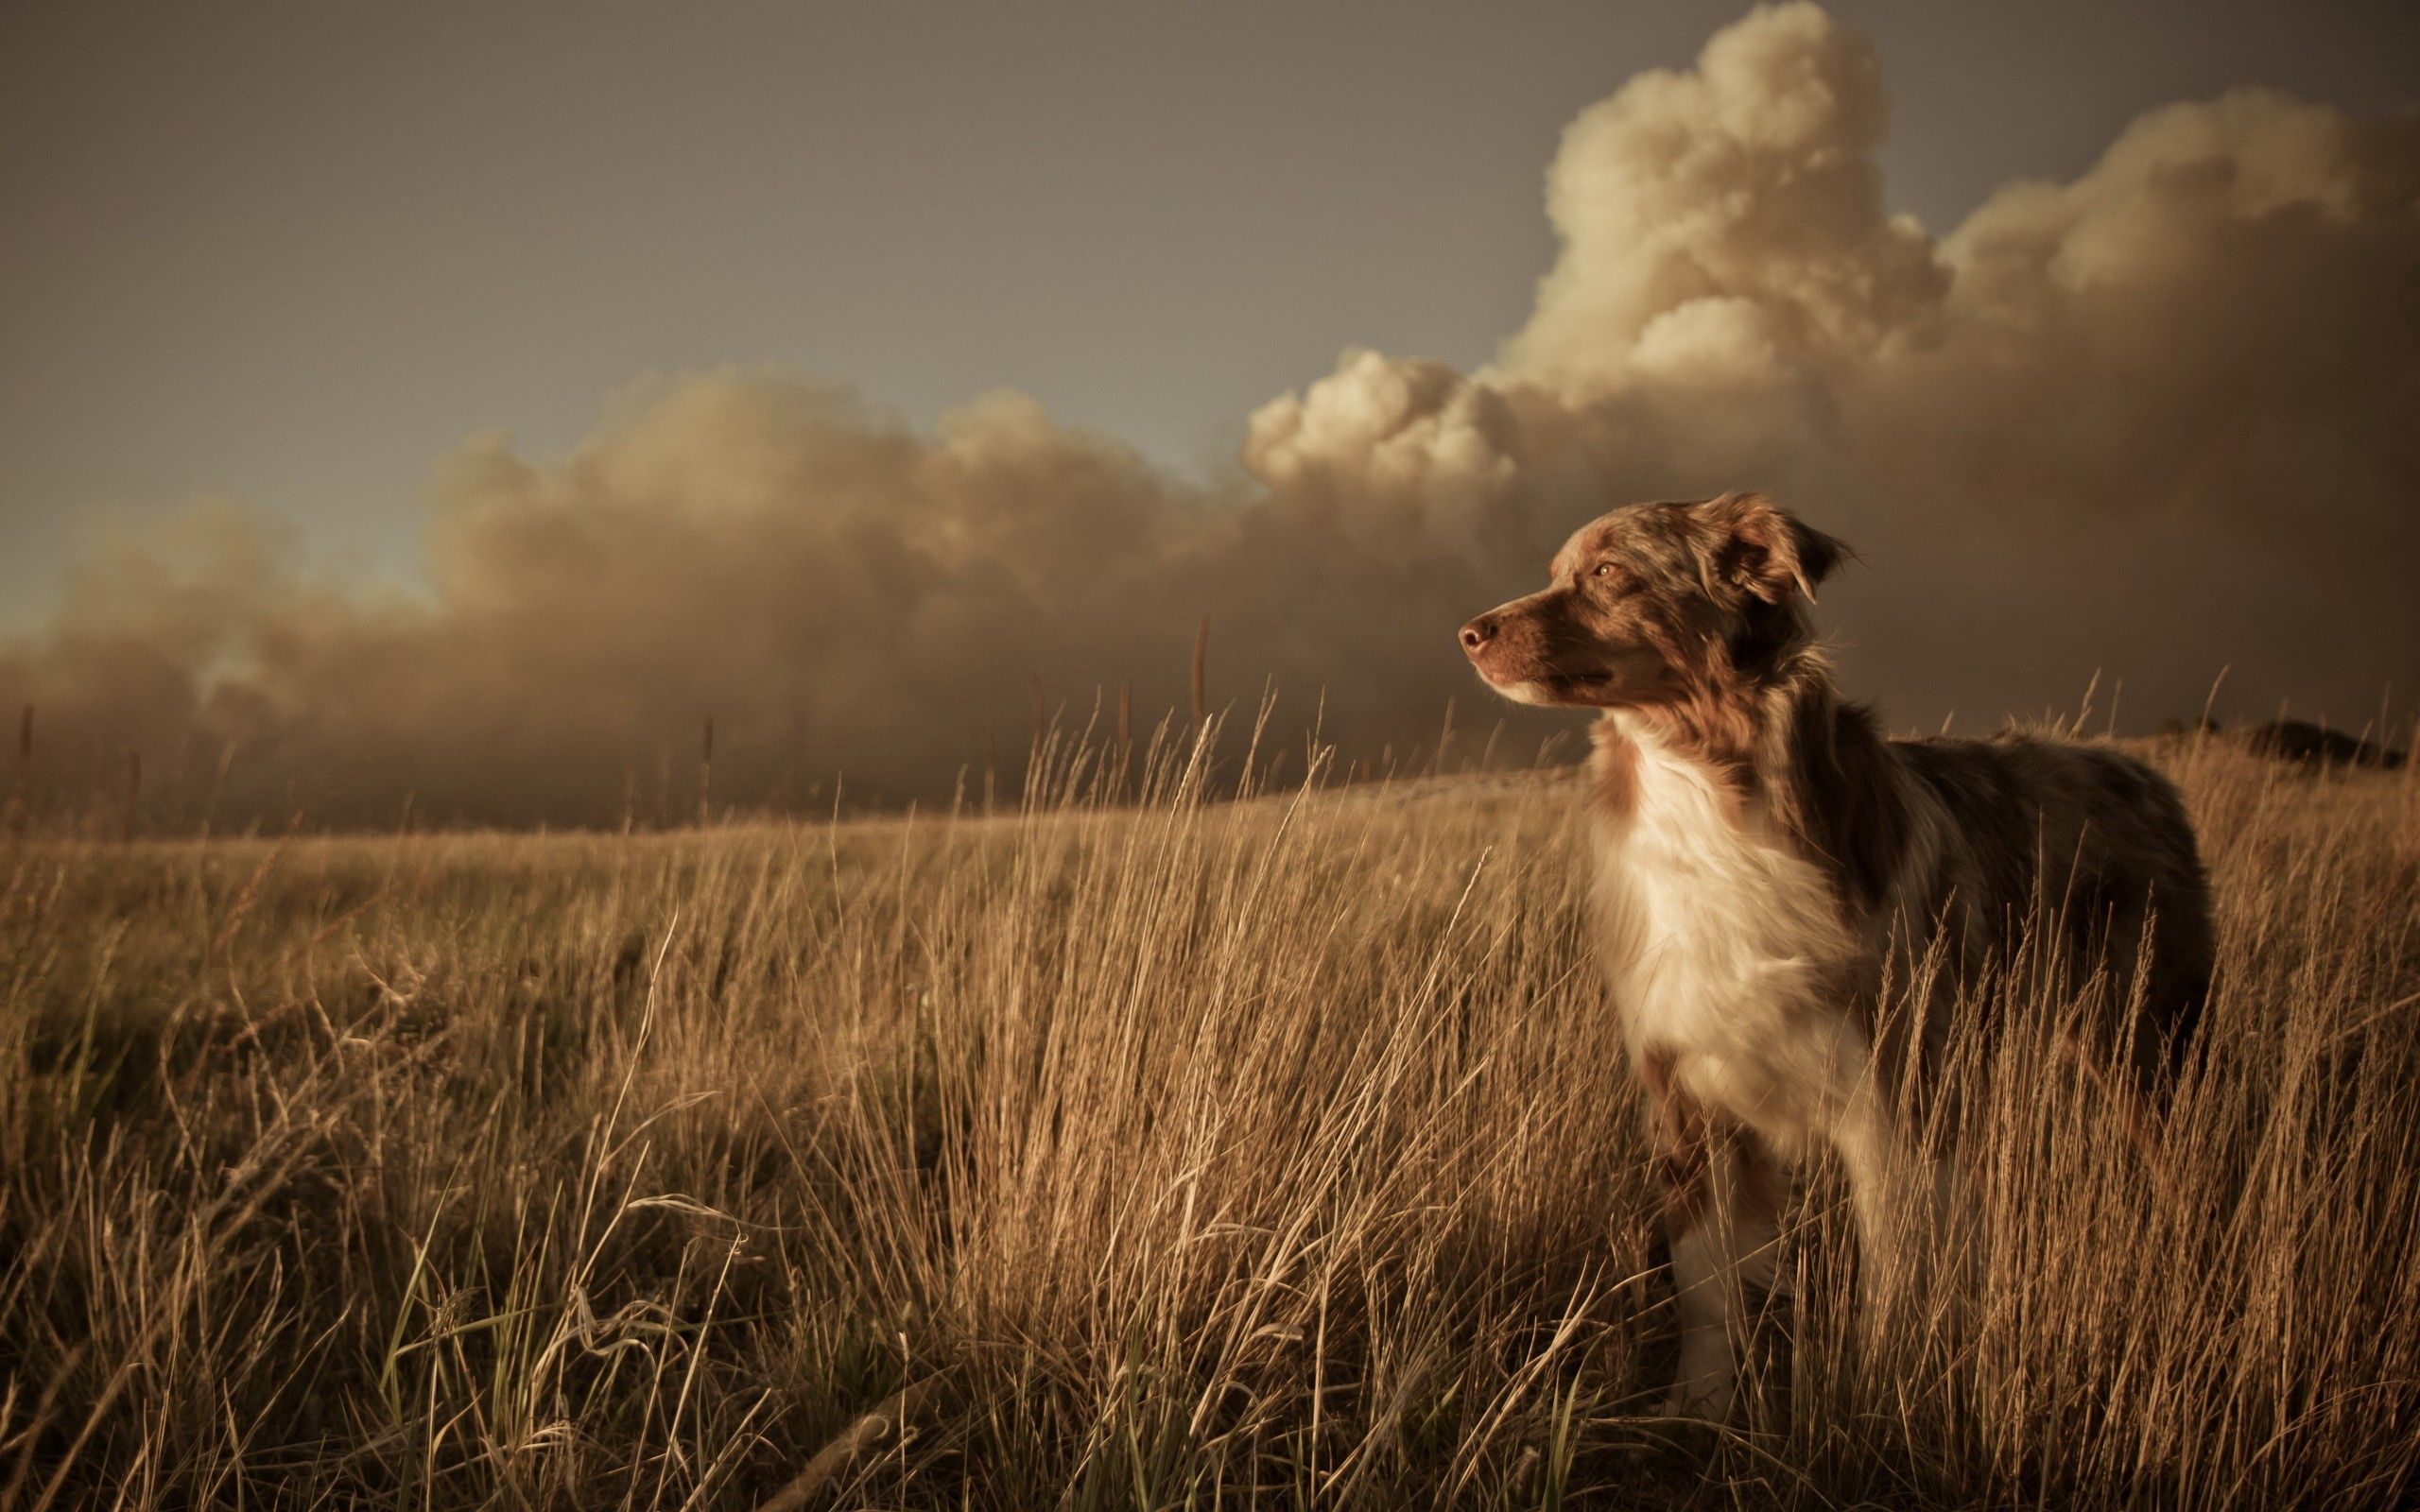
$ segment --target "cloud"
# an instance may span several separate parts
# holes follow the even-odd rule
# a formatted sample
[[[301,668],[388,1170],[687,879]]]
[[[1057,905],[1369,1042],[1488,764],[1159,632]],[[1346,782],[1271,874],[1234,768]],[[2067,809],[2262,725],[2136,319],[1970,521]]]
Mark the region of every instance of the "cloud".
[[[1865,43],[1809,5],[1768,9],[1716,35],[1690,72],[1651,71],[1583,112],[1568,128],[1548,181],[1547,211],[1563,241],[1562,257],[1541,284],[1531,320],[1505,348],[1506,367],[1582,399],[1671,372],[1708,380],[1732,371],[1754,383],[1784,364],[1867,353],[1937,303],[1947,280],[1928,239],[1911,220],[1888,216],[1874,151],[1884,138],[1889,112],[1878,62]]]
[[[717,722],[717,791],[737,801],[801,796],[838,770],[867,799],[944,795],[964,766],[1016,769],[1031,721],[1032,685],[1080,711],[1128,683],[1145,718],[1181,705],[1196,616],[1211,618],[1216,693],[1250,703],[1266,684],[1357,755],[1433,736],[1448,696],[1480,707],[1449,638],[1461,617],[1530,583],[1568,527],[1612,503],[1762,485],[1858,545],[1867,563],[1826,595],[1856,683],[1906,721],[2068,703],[2096,668],[2124,680],[2138,714],[2192,713],[2221,665],[2243,706],[2365,717],[2385,684],[2420,675],[2420,118],[2367,119],[2256,89],[2146,113],[2074,182],[2009,184],[1941,238],[1890,211],[1875,153],[1889,126],[1881,69],[1868,45],[1809,4],[1762,9],[1713,37],[1692,69],[1642,74],[1572,122],[1548,177],[1547,210],[1563,244],[1528,321],[1480,371],[1362,350],[1252,416],[1241,455],[1248,485],[1218,490],[1165,474],[1113,439],[1063,427],[1019,395],[983,397],[919,434],[836,387],[761,370],[686,374],[622,394],[571,456],[533,461],[500,435],[473,438],[432,482],[425,591],[341,592],[308,580],[285,532],[221,503],[104,541],[73,576],[49,625],[0,652],[0,700],[36,703],[47,736],[91,752],[234,749],[227,802],[344,820],[391,816],[407,791],[424,815],[597,821],[687,778],[703,718]]]
[[[1944,238],[1889,212],[1874,153],[1887,129],[1888,101],[1872,50],[1811,4],[1763,9],[1712,38],[1693,70],[1641,75],[1572,123],[1549,176],[1547,202],[1563,246],[1528,321],[1488,368],[1455,381],[1360,352],[1302,395],[1265,408],[1253,432],[1316,437],[1326,487],[1376,499],[1403,493],[1407,479],[1480,480],[1515,518],[1561,525],[1600,502],[1765,485],[1858,544],[1867,563],[1841,591],[1855,675],[1902,714],[1980,713],[2069,702],[2096,668],[2126,679],[2142,713],[2192,713],[2222,667],[2245,706],[2265,713],[2282,699],[2357,722],[2420,671],[2420,598],[2404,586],[2420,561],[2420,116],[2363,120],[2261,89],[2147,112],[2074,182],[2008,184]],[[1498,415],[1487,428],[1409,422],[1371,430],[1361,416],[1402,414],[1402,391],[1422,394],[1415,416]],[[1246,461],[1273,485],[1288,477],[1248,449]]]

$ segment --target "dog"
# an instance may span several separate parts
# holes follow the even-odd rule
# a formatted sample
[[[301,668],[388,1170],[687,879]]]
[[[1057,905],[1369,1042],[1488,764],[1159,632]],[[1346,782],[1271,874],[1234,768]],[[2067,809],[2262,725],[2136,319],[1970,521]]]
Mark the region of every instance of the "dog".
[[[2134,1085],[2159,1087],[2191,1039],[2208,989],[2214,947],[2209,894],[2192,827],[2174,786],[2146,765],[2108,748],[2032,737],[1885,739],[1869,711],[1840,696],[1808,617],[1816,591],[1848,550],[1758,493],[1620,507],[1580,528],[1553,558],[1548,587],[1472,618],[1459,632],[1465,656],[1491,689],[1520,703],[1598,711],[1588,767],[1591,934],[1649,1114],[1681,1331],[1679,1373],[1660,1411],[1720,1419],[1735,1411],[1749,1293],[1771,1285],[1787,1171],[1830,1149],[1849,1177],[1866,1323],[1876,1328],[1917,1234],[1940,1217],[1948,1169],[1923,1139],[1926,1076],[1998,1004],[2047,999],[2020,986],[2027,969],[2057,972],[2053,1000],[2113,1005],[2097,1049],[2124,1054]]]

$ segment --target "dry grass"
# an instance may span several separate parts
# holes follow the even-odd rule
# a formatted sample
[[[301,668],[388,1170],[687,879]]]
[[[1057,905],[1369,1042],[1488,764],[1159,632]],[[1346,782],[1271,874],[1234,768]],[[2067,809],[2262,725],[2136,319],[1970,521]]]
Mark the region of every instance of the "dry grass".
[[[774,1493],[863,1411],[907,1387],[908,1434],[870,1434],[818,1499],[878,1506],[1469,1505],[2392,1505],[2419,1484],[2420,788],[2410,776],[2308,775],[2205,741],[2167,750],[2203,824],[2223,902],[2224,975],[2203,1058],[2166,1127],[2163,1184],[2078,1069],[2022,1035],[1994,1053],[1972,1153],[1983,1257],[1956,1314],[1867,1349],[1854,1342],[1840,1191],[1819,1178],[1797,1209],[1751,1420],[1725,1433],[1639,1418],[1670,1353],[1634,1109],[1579,942],[1567,792],[1548,781],[1444,782],[1208,805],[1196,773],[1162,768],[1135,806],[612,838],[482,835],[119,845],[20,839],[0,856],[0,1505],[749,1506]]]

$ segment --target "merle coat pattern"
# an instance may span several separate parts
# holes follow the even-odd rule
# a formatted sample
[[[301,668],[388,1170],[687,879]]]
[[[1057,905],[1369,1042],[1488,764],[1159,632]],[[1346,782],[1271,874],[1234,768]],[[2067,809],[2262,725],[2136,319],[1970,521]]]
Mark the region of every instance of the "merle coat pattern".
[[[1851,1178],[1869,1319],[1882,1317],[1913,1233],[1939,1218],[1947,1170],[1916,1138],[1927,1077],[1961,1034],[1991,1032],[1990,1005],[2062,1000],[2103,1005],[2085,1054],[2125,1054],[2141,1083],[2155,1086],[2190,1037],[2208,984],[2213,947],[2208,895],[2192,829],[2173,786],[2145,765],[2106,747],[2010,734],[1987,740],[1883,738],[1869,712],[1838,696],[1806,611],[1845,548],[1756,493],[1619,508],[1579,529],[1553,560],[1548,587],[1476,617],[1460,633],[1464,651],[1487,684],[1517,702],[1596,709],[1589,794],[1592,930],[1632,1066],[1647,1094],[1683,1330],[1681,1367],[1665,1410],[1720,1417],[1732,1410],[1746,1293],[1770,1281],[1785,1169],[1830,1148]]]

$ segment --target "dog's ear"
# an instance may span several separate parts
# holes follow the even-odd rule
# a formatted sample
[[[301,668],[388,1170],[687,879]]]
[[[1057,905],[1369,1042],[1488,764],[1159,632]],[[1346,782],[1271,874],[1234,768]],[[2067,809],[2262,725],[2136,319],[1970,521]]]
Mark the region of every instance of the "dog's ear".
[[[1807,525],[1759,492],[1734,491],[1704,502],[1692,509],[1716,538],[1715,567],[1721,579],[1770,603],[1782,603],[1793,589],[1813,604],[1817,588],[1849,553],[1844,543]]]

